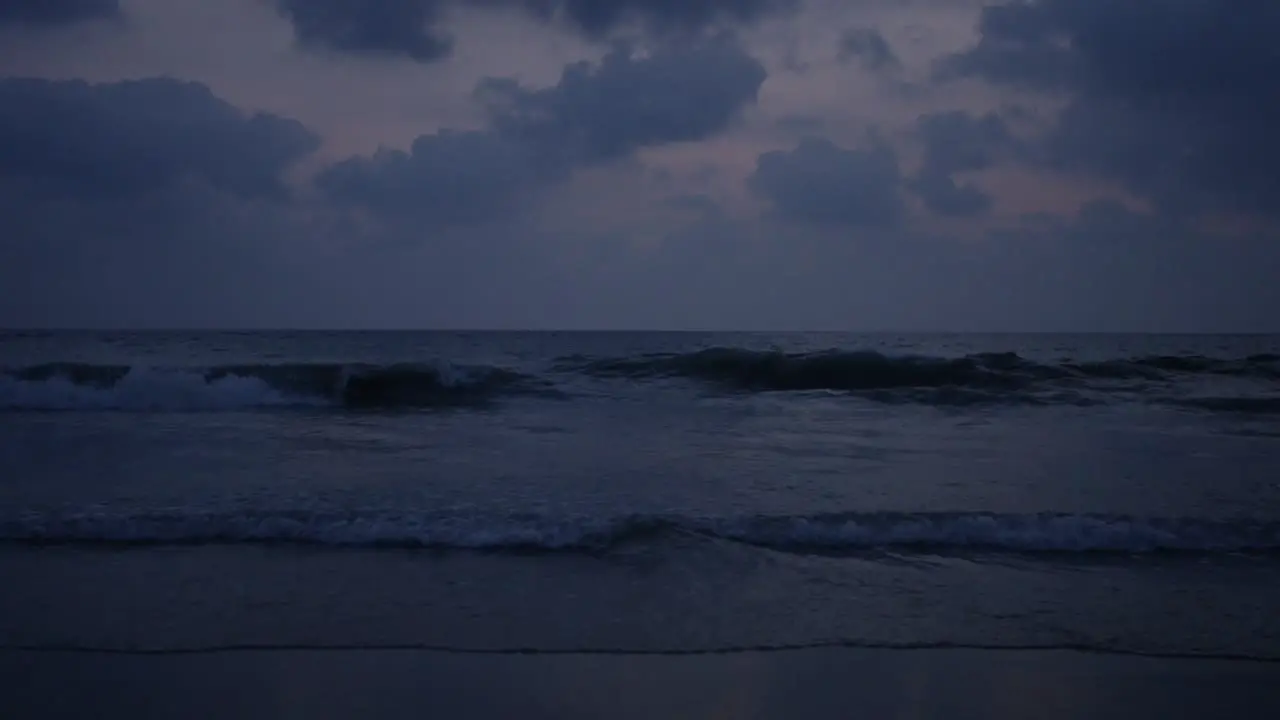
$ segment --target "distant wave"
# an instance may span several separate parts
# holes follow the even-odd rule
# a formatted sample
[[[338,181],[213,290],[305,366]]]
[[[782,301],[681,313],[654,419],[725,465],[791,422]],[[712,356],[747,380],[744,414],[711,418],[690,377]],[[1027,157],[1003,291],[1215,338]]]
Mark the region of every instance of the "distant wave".
[[[796,553],[828,553],[882,551],[957,554],[980,552],[1026,554],[1049,553],[1268,553],[1280,551],[1280,523],[1244,520],[1169,519],[1073,514],[905,513],[860,513],[720,518],[639,515],[611,518],[562,517],[531,515],[487,516],[382,512],[215,512],[175,509],[159,512],[27,513],[0,519],[0,542],[36,544],[176,545],[233,544],[295,544],[337,547],[507,551],[514,552],[605,551],[625,544],[652,542],[665,537],[701,537]]]
[[[196,410],[302,406],[360,408],[421,408],[481,405],[505,397],[526,394],[559,394],[556,382],[573,380],[566,375],[639,382],[674,377],[740,392],[842,391],[876,402],[956,406],[989,404],[1092,405],[1127,396],[1209,412],[1276,413],[1280,396],[1267,391],[1280,381],[1280,355],[1257,355],[1233,360],[1196,356],[1153,356],[1095,361],[1036,362],[1012,353],[980,353],[955,358],[845,350],[793,353],[732,348],[712,348],[686,353],[650,354],[614,358],[577,356],[557,358],[541,375],[537,370],[427,363],[363,364],[327,363],[258,364],[199,367],[158,367],[57,363],[0,369],[0,410],[107,409],[130,410]],[[1212,376],[1248,380],[1264,389],[1260,396],[1188,398],[1170,388],[1181,381]]]
[[[305,406],[338,406],[352,408],[400,408],[451,406],[483,403],[503,395],[542,391],[547,387],[535,378],[504,368],[416,364],[371,365],[330,363],[237,365],[188,368],[166,368],[68,363],[50,363],[6,370],[0,375],[0,407],[13,410],[121,409],[126,410],[197,410]]]
[[[1280,414],[1280,396],[1261,396],[1257,397],[1241,396],[1233,397],[1200,397],[1182,398],[1174,400],[1173,404],[1195,409],[1218,412],[1263,415]]]
[[[831,649],[907,651],[988,651],[1029,653],[1070,652],[1101,656],[1130,657],[1171,660],[1207,660],[1256,663],[1280,663],[1280,655],[1206,650],[1156,650],[1128,647],[1104,641],[1087,641],[1047,643],[922,641],[843,638],[836,639],[772,643],[682,645],[661,647],[616,645],[534,646],[524,645],[466,645],[415,641],[391,642],[282,642],[134,645],[68,643],[0,644],[0,651],[76,655],[130,656],[183,656],[240,653],[289,652],[390,652],[415,651],[467,656],[529,656],[686,657],[772,654]]]
[[[1280,380],[1280,355],[1257,355],[1235,361],[1198,356],[1154,356],[1098,361],[1033,362],[1014,353],[982,353],[953,358],[912,355],[894,356],[872,351],[831,350],[806,353],[792,353],[731,348],[712,348],[689,353],[657,354],[620,358],[561,357],[559,365],[599,377],[642,379],[677,377],[694,379],[745,391],[854,391],[872,399],[947,404],[994,401],[1055,404],[1094,402],[1090,398],[1072,391],[1099,389],[1098,381],[1173,381],[1194,375],[1213,375],[1260,380]],[[1201,407],[1211,410],[1212,402]]]

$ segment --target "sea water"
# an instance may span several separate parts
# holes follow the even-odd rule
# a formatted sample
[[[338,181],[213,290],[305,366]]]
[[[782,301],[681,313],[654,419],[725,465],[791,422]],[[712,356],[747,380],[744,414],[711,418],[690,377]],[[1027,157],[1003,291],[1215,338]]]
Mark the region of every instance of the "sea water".
[[[166,652],[234,647],[425,647],[467,651],[701,652],[809,646],[1075,648],[1106,652],[1280,658],[1280,336],[344,332],[6,332],[0,343],[0,646]]]

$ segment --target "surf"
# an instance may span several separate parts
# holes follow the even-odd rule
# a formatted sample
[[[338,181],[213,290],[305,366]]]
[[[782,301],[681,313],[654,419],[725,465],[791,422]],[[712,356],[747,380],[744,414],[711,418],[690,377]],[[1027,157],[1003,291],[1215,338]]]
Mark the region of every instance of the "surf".
[[[682,515],[640,514],[601,517],[528,513],[418,512],[377,509],[344,511],[290,509],[237,511],[190,508],[118,511],[103,509],[21,513],[0,519],[0,542],[45,545],[167,546],[172,545],[305,545],[338,548],[381,548],[523,552],[609,551],[629,546],[651,546],[682,537],[731,542],[780,552],[835,554],[867,551],[947,555],[998,553],[1025,555],[1267,553],[1280,552],[1280,523],[1248,519],[1171,518],[1069,513],[1013,514],[975,512],[864,512],[706,517]]]

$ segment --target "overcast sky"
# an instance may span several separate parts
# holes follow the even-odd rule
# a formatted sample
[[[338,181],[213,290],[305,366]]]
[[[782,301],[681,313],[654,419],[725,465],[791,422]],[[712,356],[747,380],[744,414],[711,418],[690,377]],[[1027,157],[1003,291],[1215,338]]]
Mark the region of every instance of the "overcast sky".
[[[1280,331],[1280,3],[1268,0],[155,0],[0,0],[0,325],[14,327],[634,328],[701,329]]]

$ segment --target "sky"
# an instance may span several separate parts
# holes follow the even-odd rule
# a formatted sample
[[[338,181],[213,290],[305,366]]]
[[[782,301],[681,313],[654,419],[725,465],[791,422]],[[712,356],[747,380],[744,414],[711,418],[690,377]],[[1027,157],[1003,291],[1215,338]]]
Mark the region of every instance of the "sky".
[[[340,328],[1280,332],[1280,48],[1280,4],[1267,0],[104,0],[0,0],[0,326],[104,328]]]

